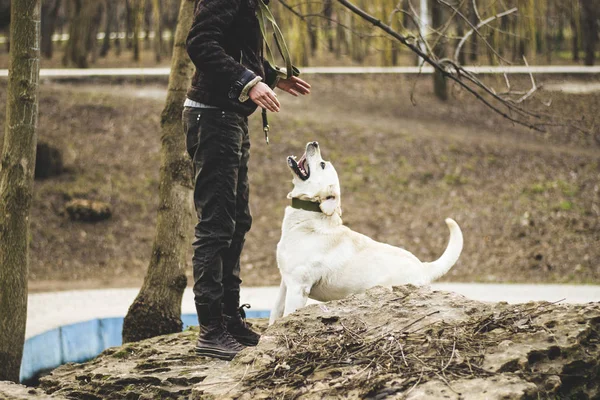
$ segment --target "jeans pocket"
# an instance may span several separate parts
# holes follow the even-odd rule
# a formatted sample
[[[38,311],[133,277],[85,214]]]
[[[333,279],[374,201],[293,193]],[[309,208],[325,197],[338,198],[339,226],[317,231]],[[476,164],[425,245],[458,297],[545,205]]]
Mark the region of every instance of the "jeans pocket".
[[[202,113],[198,110],[191,108],[186,107],[183,112],[182,119],[183,129],[186,136],[186,148],[189,155],[193,160],[194,155],[199,144],[199,130]]]

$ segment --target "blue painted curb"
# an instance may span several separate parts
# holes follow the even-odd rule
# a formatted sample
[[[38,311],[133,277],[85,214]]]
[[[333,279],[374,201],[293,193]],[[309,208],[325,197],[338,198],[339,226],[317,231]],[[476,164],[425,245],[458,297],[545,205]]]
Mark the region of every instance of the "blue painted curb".
[[[122,345],[122,330],[124,317],[110,318],[96,319],[63,326],[37,335],[25,341],[24,349],[20,373],[21,382],[30,380],[43,371],[50,370],[69,362],[82,363],[95,357],[107,348]],[[192,326],[198,325],[197,316],[193,314],[183,314],[181,318],[183,322],[183,329]],[[268,318],[271,312],[264,310],[246,310],[247,318]]]

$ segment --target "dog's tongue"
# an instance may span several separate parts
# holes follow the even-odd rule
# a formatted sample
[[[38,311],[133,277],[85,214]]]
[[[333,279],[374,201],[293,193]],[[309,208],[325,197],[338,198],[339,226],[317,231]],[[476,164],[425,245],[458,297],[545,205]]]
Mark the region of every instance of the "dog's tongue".
[[[297,163],[299,167],[304,174],[306,174],[305,162],[306,160],[306,153],[303,154],[303,155]]]

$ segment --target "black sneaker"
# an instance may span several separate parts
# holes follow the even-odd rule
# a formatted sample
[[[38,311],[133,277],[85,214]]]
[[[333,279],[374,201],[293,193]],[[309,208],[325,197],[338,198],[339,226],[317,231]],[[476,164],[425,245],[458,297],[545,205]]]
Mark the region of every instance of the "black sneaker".
[[[244,346],[234,339],[225,326],[222,320],[216,319],[211,321],[206,325],[200,325],[200,332],[197,343],[195,348],[197,355],[221,359],[222,360],[232,360],[240,351],[244,349]]]
[[[250,308],[250,304],[244,304],[240,307],[231,315],[224,314],[224,320],[228,331],[235,340],[245,346],[256,346],[261,336],[250,329],[251,325],[246,322],[246,315],[243,307]]]

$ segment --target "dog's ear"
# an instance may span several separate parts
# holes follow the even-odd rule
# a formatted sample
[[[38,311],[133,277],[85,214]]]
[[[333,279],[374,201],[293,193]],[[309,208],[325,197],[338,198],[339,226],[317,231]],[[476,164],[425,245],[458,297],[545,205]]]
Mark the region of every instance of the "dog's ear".
[[[341,217],[342,216],[341,201],[341,197],[339,189],[337,190],[332,184],[328,191],[328,195],[323,199],[321,199],[319,207],[323,213],[329,216],[336,214]]]

